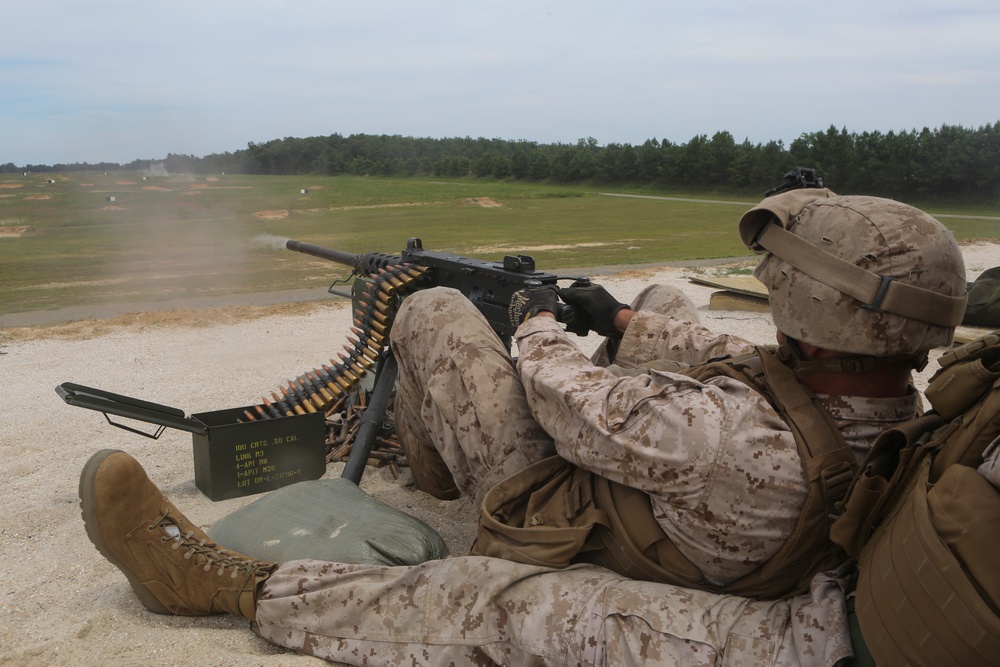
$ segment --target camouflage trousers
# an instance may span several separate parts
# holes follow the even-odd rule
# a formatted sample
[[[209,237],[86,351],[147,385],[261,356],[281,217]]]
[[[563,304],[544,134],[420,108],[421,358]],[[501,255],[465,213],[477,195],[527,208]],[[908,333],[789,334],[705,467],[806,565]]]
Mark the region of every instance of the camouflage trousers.
[[[534,421],[511,355],[477,309],[456,291],[440,288],[417,292],[408,298],[394,322],[392,343],[400,368],[395,410],[397,433],[407,455],[417,488],[444,500],[467,494],[478,504],[489,489],[507,476],[556,453],[552,438]],[[641,292],[632,304],[634,310],[647,309],[697,322],[699,316],[690,301],[679,291],[664,285],[653,285]],[[654,359],[669,358],[671,350],[655,344],[642,351],[644,359],[632,355],[614,360],[621,366],[636,367]],[[595,363],[606,367],[614,357],[616,345],[605,340],[594,356]]]
[[[467,555],[404,568],[302,561],[283,564],[264,585],[254,628],[264,638],[282,646],[334,661],[371,665],[803,665],[794,648],[800,641],[792,627],[794,603],[756,601],[631,580],[589,564],[558,570]],[[555,453],[551,438],[534,422],[511,356],[476,309],[457,293],[436,288],[410,296],[393,326],[393,345],[401,366],[395,418],[419,487],[443,498],[466,493],[479,500],[492,485],[525,466]],[[680,293],[667,287],[648,288],[632,305],[677,313],[697,322],[697,313]],[[615,351],[602,346],[594,360],[607,364]],[[670,351],[653,347],[646,357],[668,357]],[[618,363],[640,366],[644,359],[618,359]]]
[[[555,570],[484,557],[464,556],[404,567],[335,564],[317,561],[294,561],[281,565],[264,586],[253,629],[262,637],[281,646],[324,659],[355,665],[506,665],[593,665],[788,666],[810,663],[796,655],[791,623],[792,601],[763,602],[626,579],[609,571],[588,565]]]

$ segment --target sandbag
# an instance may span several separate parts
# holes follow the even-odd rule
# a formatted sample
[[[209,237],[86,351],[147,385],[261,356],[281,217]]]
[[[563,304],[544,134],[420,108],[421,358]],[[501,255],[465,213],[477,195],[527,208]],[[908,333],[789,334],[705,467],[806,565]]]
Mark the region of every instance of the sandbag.
[[[301,558],[353,564],[412,565],[447,556],[447,549],[440,535],[424,522],[376,500],[347,479],[337,478],[301,482],[275,490],[219,520],[207,532],[212,539],[225,547],[256,558],[280,563]]]

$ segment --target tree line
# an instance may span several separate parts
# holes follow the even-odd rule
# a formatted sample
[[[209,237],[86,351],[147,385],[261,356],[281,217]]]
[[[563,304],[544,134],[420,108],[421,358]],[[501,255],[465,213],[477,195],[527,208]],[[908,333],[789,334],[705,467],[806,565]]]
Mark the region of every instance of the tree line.
[[[858,133],[834,127],[801,135],[787,146],[780,140],[765,143],[737,142],[729,131],[696,136],[684,144],[652,138],[639,145],[612,143],[601,145],[592,137],[573,144],[478,138],[426,138],[363,134],[277,139],[261,143],[250,142],[246,149],[201,157],[169,153],[163,160],[136,160],[126,165],[98,164],[0,166],[0,171],[63,171],[87,169],[147,169],[160,163],[171,173],[236,173],[278,175],[315,174],[329,175],[471,177],[555,183],[579,183],[759,194],[780,182],[783,174],[798,166],[814,168],[830,188],[843,193],[862,193],[895,198],[960,199],[995,203],[1000,197],[1000,121],[973,129],[950,124],[933,129]]]

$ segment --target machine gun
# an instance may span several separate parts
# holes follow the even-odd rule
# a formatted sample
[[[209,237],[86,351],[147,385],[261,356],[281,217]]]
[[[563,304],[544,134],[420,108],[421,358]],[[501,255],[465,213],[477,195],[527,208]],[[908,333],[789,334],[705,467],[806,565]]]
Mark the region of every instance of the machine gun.
[[[351,267],[355,276],[369,276],[378,281],[385,292],[381,300],[388,301],[396,291],[413,285],[407,282],[408,275],[418,282],[415,286],[442,286],[457,289],[477,307],[500,338],[509,347],[515,328],[510,322],[508,309],[513,294],[522,288],[554,285],[563,277],[536,270],[534,258],[527,255],[507,255],[499,262],[487,262],[440,252],[425,250],[419,238],[410,238],[400,257],[374,252],[355,254],[292,240],[286,241],[285,248]],[[566,324],[573,324],[574,318],[571,307],[560,304],[557,320]],[[356,291],[349,295],[338,292],[332,285],[329,292],[359,300]]]
[[[765,192],[764,197],[769,197],[786,191],[803,188],[823,188],[823,178],[816,176],[816,170],[812,168],[797,167],[793,170],[788,172],[784,175],[784,182],[777,186]]]
[[[352,298],[353,334],[338,360],[303,374],[244,412],[244,420],[253,421],[318,412],[331,413],[343,405],[365,377],[374,372],[374,387],[359,423],[342,477],[358,483],[383,425],[383,417],[396,381],[397,365],[388,344],[393,320],[399,304],[406,295],[422,288],[441,286],[457,289],[478,308],[505,346],[509,347],[516,327],[511,324],[508,309],[514,293],[523,288],[556,285],[559,280],[585,280],[536,271],[534,259],[526,255],[505,256],[501,262],[488,262],[424,249],[419,238],[410,238],[400,257],[374,252],[355,254],[293,240],[285,242],[288,249],[351,267],[354,279],[350,294],[337,290],[338,280],[328,289],[331,294]],[[561,303],[555,318],[562,323],[573,326],[577,318],[570,306]]]

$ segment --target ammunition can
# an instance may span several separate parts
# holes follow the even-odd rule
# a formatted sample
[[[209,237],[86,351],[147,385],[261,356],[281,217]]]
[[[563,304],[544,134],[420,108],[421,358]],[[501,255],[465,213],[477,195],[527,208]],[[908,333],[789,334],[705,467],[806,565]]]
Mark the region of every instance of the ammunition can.
[[[321,478],[326,469],[325,450],[325,418],[321,412],[242,423],[238,421],[245,407],[195,414],[191,417],[207,426],[207,433],[193,435],[195,484],[210,500],[219,501],[269,491],[296,482]]]

